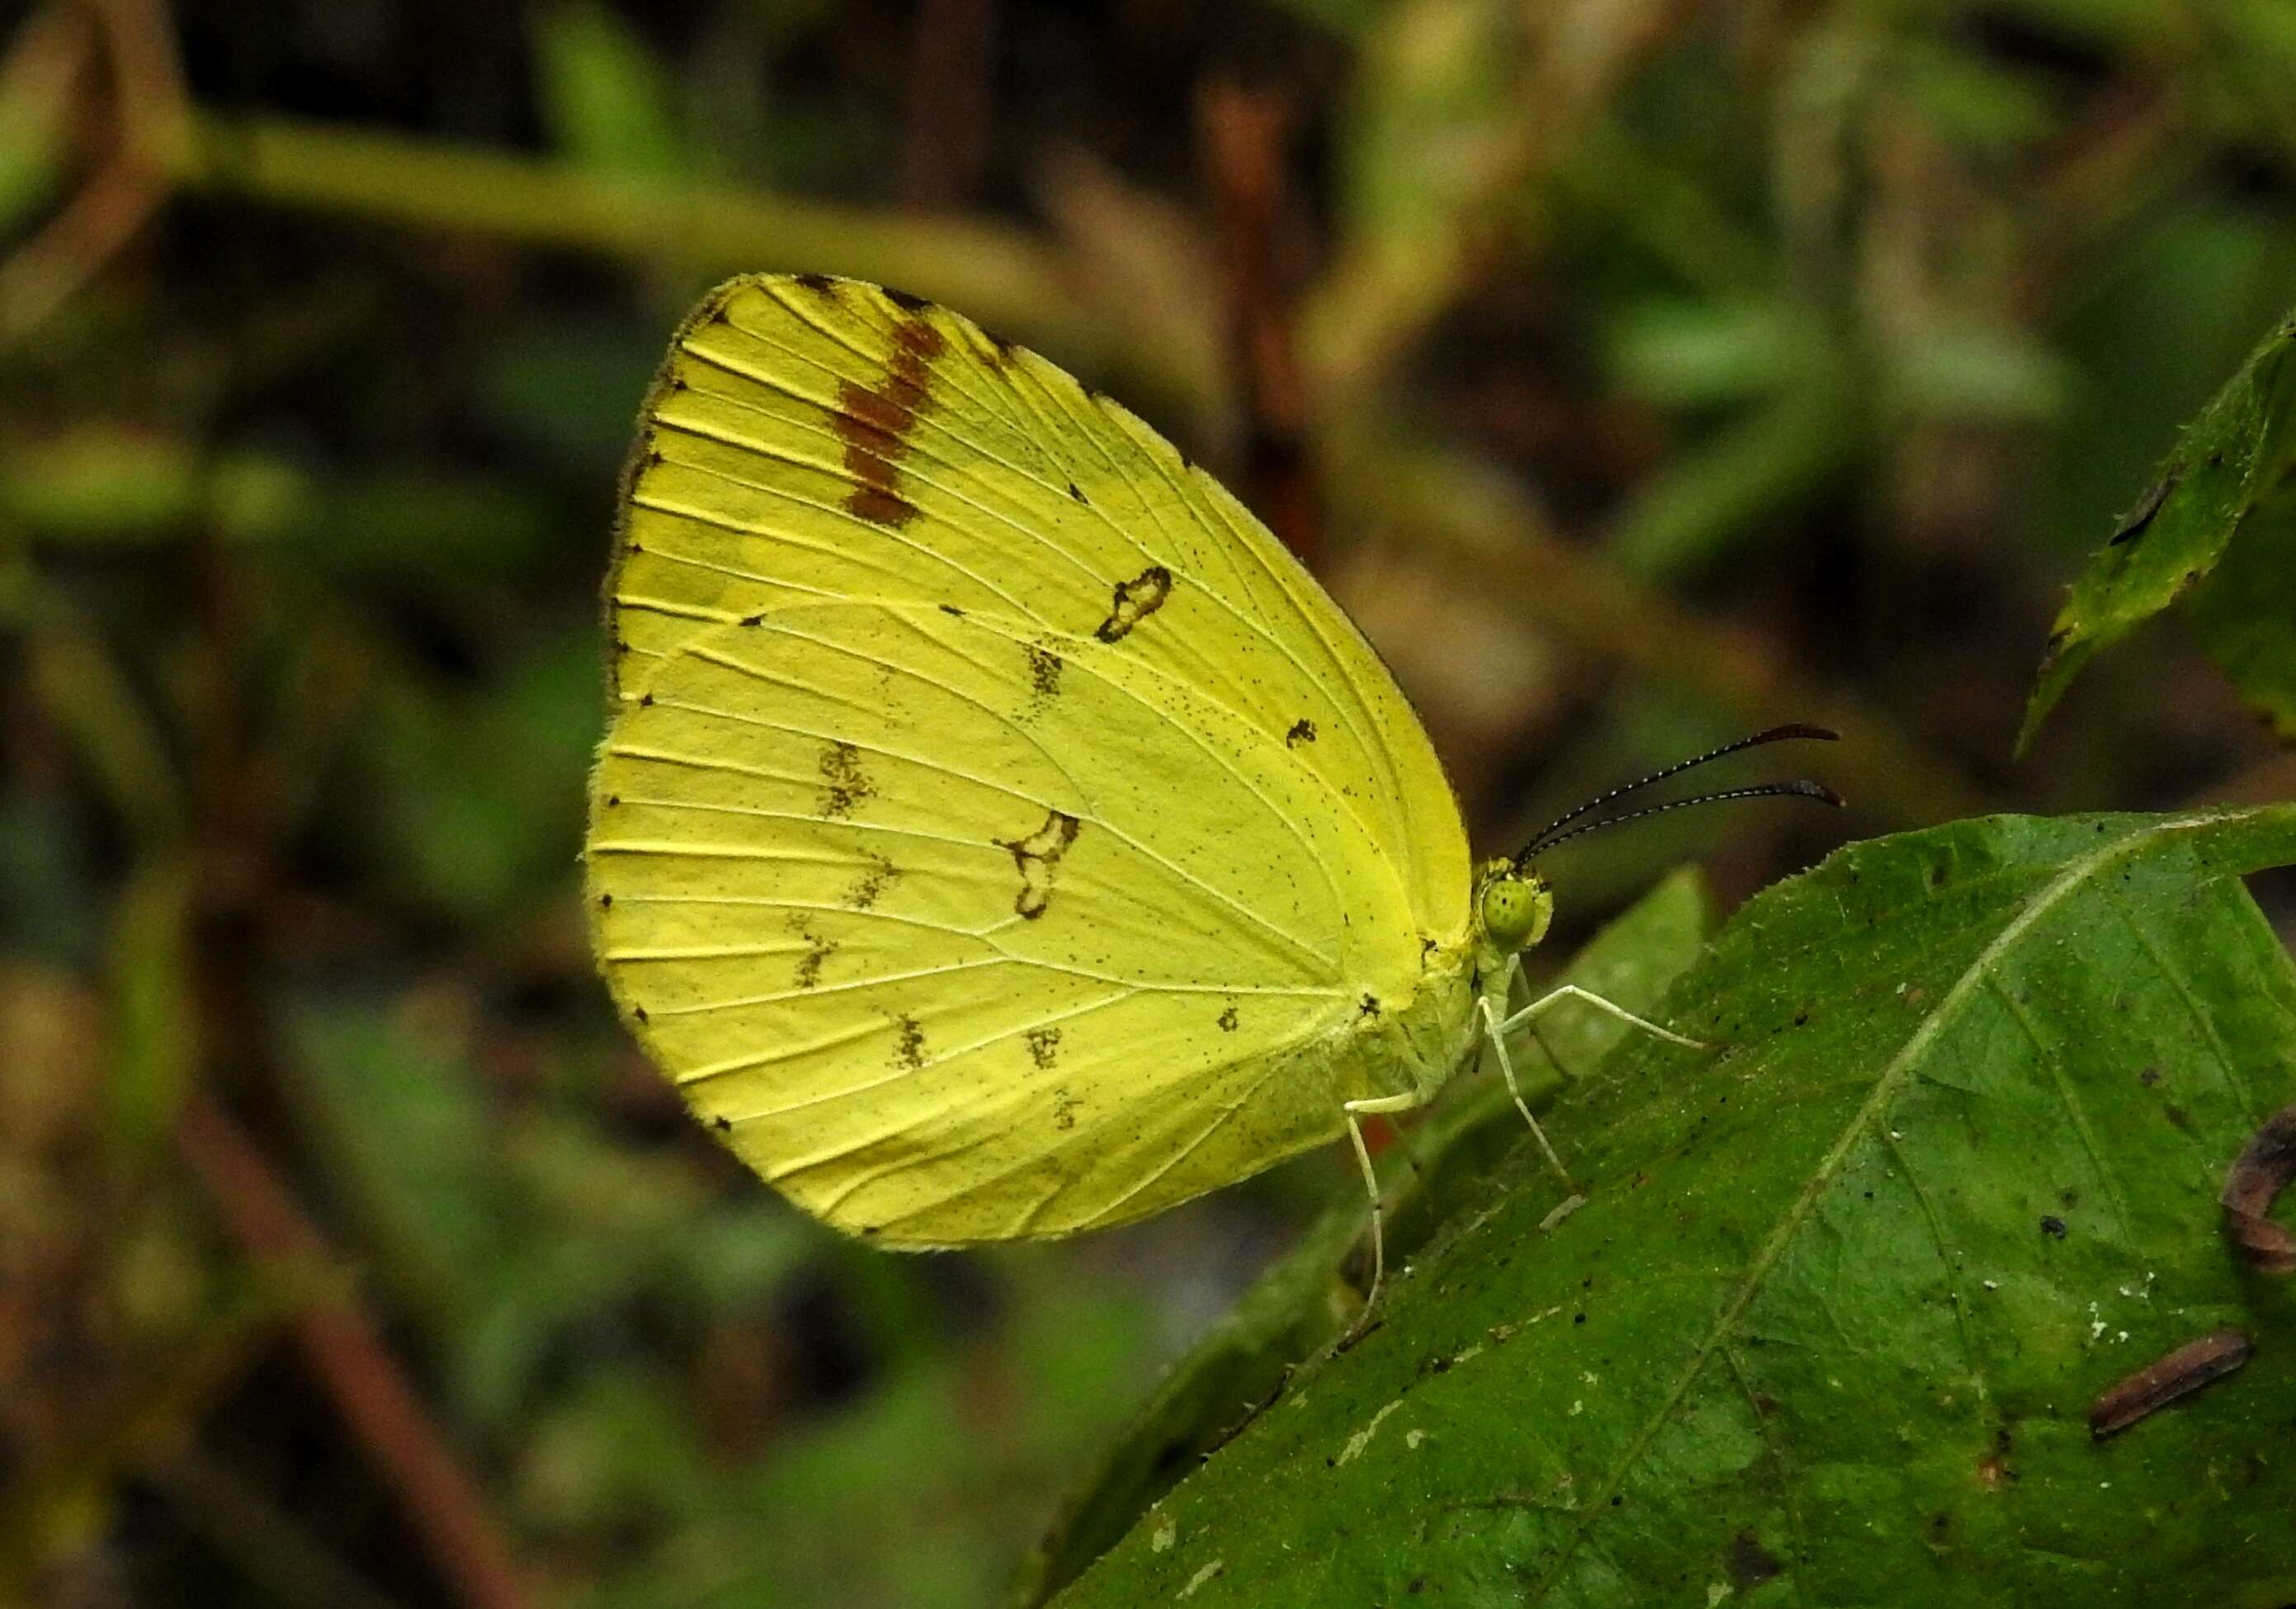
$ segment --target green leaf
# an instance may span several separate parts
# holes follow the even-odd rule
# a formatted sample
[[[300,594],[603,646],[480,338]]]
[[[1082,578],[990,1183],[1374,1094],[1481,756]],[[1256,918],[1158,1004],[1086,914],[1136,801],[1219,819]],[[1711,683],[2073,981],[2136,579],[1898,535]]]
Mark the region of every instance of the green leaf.
[[[1023,1605],[1041,1604],[1119,1539],[1201,1457],[1219,1447],[1282,1383],[1297,1364],[1337,1340],[1353,1316],[1368,1271],[1367,1213],[1359,1194],[1336,1201],[1289,1254],[1170,1372],[1086,1486],[1073,1496],[1025,1564],[1013,1596]],[[1473,1195],[1524,1129],[1493,1064],[1449,1091],[1434,1114],[1382,1161],[1389,1248],[1400,1260],[1425,1243],[1449,1213]],[[1648,1011],[1695,958],[1713,923],[1712,899],[1698,870],[1683,867],[1597,934],[1554,981],[1578,983],[1632,1010]],[[1575,1004],[1556,1009],[1542,1023],[1541,1037],[1566,1068],[1593,1069],[1627,1030],[1615,1018]],[[1528,1102],[1542,1109],[1565,1081],[1536,1047],[1527,1046],[1517,1064]]]
[[[546,9],[537,16],[535,41],[538,72],[537,94],[545,120],[561,147],[580,165],[601,171],[657,176],[685,176],[694,167],[676,113],[676,82],[622,16],[593,0]]]
[[[2287,360],[2296,343],[2296,316],[2284,320],[2184,433],[2155,479],[2081,577],[2056,620],[2018,739],[2021,752],[2089,657],[2181,597],[2190,597],[2204,645],[2243,693],[2287,732],[2296,728],[2296,650],[2290,629],[2288,564],[2296,506],[2289,496],[2296,463],[2296,366]],[[2233,570],[2223,583],[2194,593],[2230,555]]]
[[[2243,1272],[2223,1240],[2215,1195],[2232,1157],[2268,1112],[2296,1097],[2296,970],[2237,878],[2296,858],[2296,806],[2168,817],[1990,818],[1856,845],[1748,903],[1670,995],[1661,1019],[1720,1042],[1711,1055],[1630,1038],[1606,1077],[1560,1105],[1549,1127],[1591,1200],[1546,1230],[1562,1193],[1527,1145],[1419,1257],[1361,1344],[1300,1375],[1236,1439],[1169,1494],[1061,1601],[1267,1605],[1437,1601],[1581,1605],[1734,1601],[1882,1605],[2157,1603],[2165,1580],[2181,1602],[2274,1605],[2296,1593],[2296,1555],[2259,1541],[2295,1508],[2296,1352],[2281,1346],[2296,1296]],[[2235,1326],[2260,1340],[2247,1367],[2099,1444],[2086,1422],[2096,1395],[2186,1341]]]

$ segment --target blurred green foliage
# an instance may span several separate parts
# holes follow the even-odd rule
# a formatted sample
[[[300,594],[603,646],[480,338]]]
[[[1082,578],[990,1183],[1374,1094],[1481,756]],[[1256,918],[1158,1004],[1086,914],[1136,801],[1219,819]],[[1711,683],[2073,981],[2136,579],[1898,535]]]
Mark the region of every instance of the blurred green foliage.
[[[1316,1157],[1133,1231],[987,1257],[901,1260],[842,1244],[797,1218],[696,1132],[622,1038],[592,976],[575,897],[582,775],[600,724],[596,593],[627,425],[668,327],[703,284],[734,268],[840,271],[938,296],[1123,395],[1265,509],[1286,461],[1311,465],[1325,514],[1316,561],[1425,710],[1480,836],[1501,845],[1628,771],[1755,724],[1820,718],[1849,737],[1826,763],[1862,833],[1980,809],[2145,806],[2292,792],[2289,761],[2191,642],[2156,630],[2096,661],[2019,767],[2008,753],[2060,590],[2145,492],[2161,455],[2296,296],[2296,18],[2244,0],[1642,4],[1589,0],[1296,0],[1080,7],[1043,0],[725,0],[458,8],[45,0],[0,23],[0,1596],[74,1603],[981,1604],[1184,1345],[1352,1178],[1345,1156]],[[1567,946],[1683,856],[1706,854],[1727,904],[1832,841],[1808,819],[1668,820],[1556,856]],[[414,1483],[292,1339],[348,1299],[408,1387],[398,1426],[467,1473],[467,1490]],[[227,1113],[325,1249],[313,1260],[250,1242],[215,1157],[180,1137],[185,1112]],[[501,1540],[513,1594],[488,1598],[487,1547],[455,1544],[454,1514]],[[1268,141],[1275,193],[1240,186],[1220,152]],[[915,152],[955,131],[972,158],[932,192]],[[1275,316],[1245,293],[1249,262],[1270,264]],[[977,82],[931,70],[986,37]]]

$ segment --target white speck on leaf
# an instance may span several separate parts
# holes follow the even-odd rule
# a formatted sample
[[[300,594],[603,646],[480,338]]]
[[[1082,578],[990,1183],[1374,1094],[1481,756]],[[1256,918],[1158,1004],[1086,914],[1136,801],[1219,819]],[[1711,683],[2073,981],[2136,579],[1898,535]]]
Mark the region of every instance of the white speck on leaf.
[[[1168,1550],[1177,1541],[1177,1530],[1176,1522],[1167,1515],[1161,1522],[1152,1535],[1151,1545],[1152,1552],[1160,1553]]]
[[[1423,1429],[1414,1428],[1406,1433],[1406,1448],[1416,1450],[1427,1438],[1427,1433]]]
[[[1362,1455],[1382,1420],[1402,1406],[1402,1400],[1398,1399],[1381,1408],[1365,1426],[1352,1436],[1335,1461],[1336,1465],[1344,1465]]]
[[[1215,1560],[1201,1568],[1176,1596],[1176,1601],[1185,1601],[1224,1571],[1224,1560]]]

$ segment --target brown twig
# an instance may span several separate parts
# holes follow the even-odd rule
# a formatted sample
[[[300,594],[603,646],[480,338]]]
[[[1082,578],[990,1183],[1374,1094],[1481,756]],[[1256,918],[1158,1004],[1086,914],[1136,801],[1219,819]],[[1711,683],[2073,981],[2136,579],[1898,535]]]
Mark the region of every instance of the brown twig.
[[[1215,81],[1201,98],[1199,119],[1204,165],[1213,198],[1226,272],[1226,309],[1232,365],[1249,419],[1244,480],[1249,500],[1282,541],[1312,568],[1321,553],[1322,508],[1308,447],[1305,396],[1296,350],[1292,310],[1279,273],[1277,242],[1285,193],[1285,155],[1294,116],[1287,97]]]
[[[182,84],[167,19],[155,0],[87,0],[86,11],[96,21],[111,78],[108,95],[117,124],[111,149],[96,172],[48,223],[0,267],[0,347],[12,345],[38,326],[130,242],[167,197],[172,153],[185,127]]]
[[[487,1609],[525,1609],[536,1600],[472,1476],[450,1449],[368,1317],[348,1298],[305,1309],[292,1327],[305,1360],[406,1502],[414,1526],[463,1602]],[[334,1262],[332,1249],[292,1200],[287,1187],[251,1141],[210,1097],[201,1096],[189,1103],[177,1129],[178,1149],[211,1195],[230,1233],[253,1258],[322,1265]]]
[[[2250,1265],[2259,1271],[2277,1275],[2296,1274],[2296,1235],[2267,1217],[2276,1195],[2296,1178],[2296,1104],[2277,1112],[2257,1131],[2233,1164],[2220,1195],[2226,1229]]]
[[[985,157],[992,107],[993,48],[997,20],[996,0],[925,0],[919,12],[912,42],[901,200],[906,207],[922,211],[954,209],[970,198]]]
[[[2250,1361],[2254,1350],[2251,1337],[2238,1330],[2226,1330],[2211,1334],[2179,1347],[2120,1381],[2097,1398],[2090,1408],[2089,1422],[2093,1438],[2101,1441],[2112,1437],[2161,1408],[2237,1370]]]

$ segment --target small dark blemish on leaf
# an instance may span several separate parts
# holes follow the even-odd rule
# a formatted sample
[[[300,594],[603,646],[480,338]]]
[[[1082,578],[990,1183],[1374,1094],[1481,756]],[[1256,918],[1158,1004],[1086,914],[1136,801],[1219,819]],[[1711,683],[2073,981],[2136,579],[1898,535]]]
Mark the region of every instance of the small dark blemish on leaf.
[[[1766,1548],[1751,1529],[1739,1531],[1733,1539],[1728,1557],[1728,1568],[1734,1582],[1741,1591],[1748,1590],[1781,1574],[1784,1568],[1784,1564]]]
[[[1237,1008],[1232,1005],[1222,1011],[1217,1020],[1217,1023],[1220,1030],[1226,1032],[1233,1032],[1237,1030],[1239,1020]]]
[[[1317,735],[1316,727],[1312,719],[1303,717],[1294,723],[1286,734],[1285,741],[1288,747],[1295,747],[1303,743],[1311,743],[1315,742]]]
[[[1058,1027],[1047,1026],[1029,1029],[1024,1035],[1024,1040],[1033,1064],[1039,1069],[1048,1070],[1055,1065],[1062,1032]]]
[[[2062,1241],[2067,1237],[2068,1228],[2063,1219],[2053,1215],[2045,1215],[2039,1219],[2039,1228],[2044,1235]]]
[[[2142,1086],[2148,1088],[2155,1087],[2161,1082],[2162,1075],[2157,1067],[2147,1067],[2139,1073],[2139,1081]]]
[[[1358,1006],[1359,1016],[1374,1017],[1380,1014],[1381,1008],[1380,1002],[1374,995],[1367,992],[1362,997]]]
[[[1089,504],[1086,495],[1074,481],[1070,481],[1067,488],[1068,493],[1071,499],[1081,505]]]
[[[2181,479],[2182,466],[2173,468],[2152,485],[2122,520],[2106,546],[2118,546],[2135,541],[2144,534]]]

